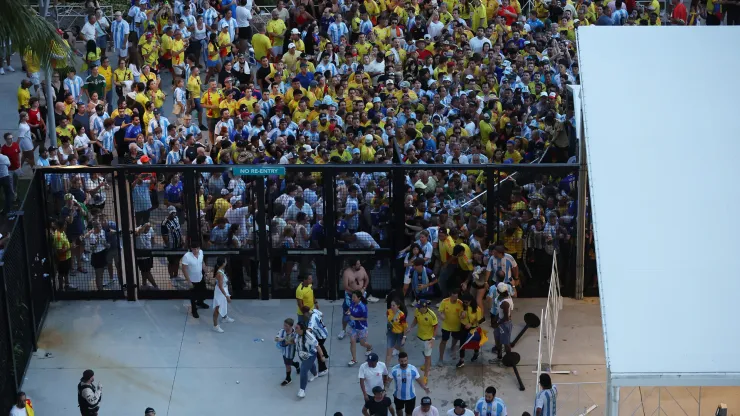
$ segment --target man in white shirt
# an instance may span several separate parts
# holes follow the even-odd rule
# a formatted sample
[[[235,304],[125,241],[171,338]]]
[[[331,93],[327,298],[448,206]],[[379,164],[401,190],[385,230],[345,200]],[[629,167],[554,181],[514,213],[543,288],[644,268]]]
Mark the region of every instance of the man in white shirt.
[[[27,403],[26,394],[22,391],[17,393],[17,401],[15,405],[10,409],[10,416],[27,416],[28,414],[26,408]]]
[[[251,40],[252,32],[250,24],[252,17],[251,8],[252,10],[252,4],[251,0],[239,0],[235,13],[235,17],[238,30],[238,38],[239,50],[243,53],[246,49],[247,42]]]
[[[88,20],[83,27],[80,32],[83,38],[86,42],[90,40],[96,41],[96,30],[95,26],[96,20],[96,15],[92,14],[88,16]]]
[[[484,29],[481,27],[477,29],[476,37],[472,38],[469,42],[471,49],[474,53],[482,53],[484,43],[488,43],[492,47],[491,41],[484,36]]]
[[[190,249],[182,258],[180,262],[180,266],[186,279],[190,280],[193,286],[191,290],[191,311],[194,318],[199,318],[197,310],[199,308],[207,309],[210,307],[205,302],[207,291],[204,278],[205,271],[204,266],[204,257],[203,253],[200,249],[200,244],[192,241]]]
[[[432,405],[432,401],[430,397],[425,396],[421,400],[421,404],[412,411],[412,416],[439,416],[439,412],[437,408]]]
[[[453,404],[454,408],[447,411],[447,416],[474,416],[474,412],[469,409],[467,409],[467,405],[464,400],[457,398]]]
[[[360,366],[359,371],[360,388],[363,394],[363,401],[374,399],[371,393],[374,387],[379,386],[383,389],[386,384],[388,377],[388,371],[386,366],[383,362],[379,362],[379,356],[375,353],[370,353],[367,357],[367,361]]]

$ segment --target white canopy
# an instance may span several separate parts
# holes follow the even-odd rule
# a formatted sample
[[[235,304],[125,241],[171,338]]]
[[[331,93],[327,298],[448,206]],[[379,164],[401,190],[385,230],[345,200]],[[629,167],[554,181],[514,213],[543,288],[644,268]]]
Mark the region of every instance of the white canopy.
[[[740,27],[582,27],[577,30],[589,172],[607,364],[611,386],[703,386],[740,385],[740,229],[740,113]]]

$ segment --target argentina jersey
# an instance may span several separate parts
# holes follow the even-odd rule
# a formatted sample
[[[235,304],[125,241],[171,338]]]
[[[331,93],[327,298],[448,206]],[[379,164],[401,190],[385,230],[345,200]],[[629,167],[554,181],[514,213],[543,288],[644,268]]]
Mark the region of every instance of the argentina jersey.
[[[393,367],[391,371],[391,377],[395,383],[394,397],[400,400],[413,400],[416,396],[414,386],[414,381],[420,377],[418,370],[414,366],[409,363],[405,369],[402,369],[400,364]]]

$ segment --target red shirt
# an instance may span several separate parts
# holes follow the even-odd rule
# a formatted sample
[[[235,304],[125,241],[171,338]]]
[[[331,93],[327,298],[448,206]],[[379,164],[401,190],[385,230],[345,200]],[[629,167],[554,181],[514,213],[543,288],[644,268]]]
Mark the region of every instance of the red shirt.
[[[11,146],[2,145],[0,152],[1,153],[9,158],[10,164],[9,171],[14,171],[20,168],[20,159],[21,151],[18,142],[13,142]]]
[[[687,22],[687,10],[685,6],[682,2],[679,2],[677,6],[674,9],[671,15],[672,19],[681,20],[685,23]]]
[[[504,17],[507,26],[511,26],[511,25],[516,19],[516,10],[511,6],[506,6],[504,7],[500,7],[499,12],[498,10],[498,15]],[[507,14],[502,13],[504,10],[508,11],[514,14],[515,16],[513,17]]]

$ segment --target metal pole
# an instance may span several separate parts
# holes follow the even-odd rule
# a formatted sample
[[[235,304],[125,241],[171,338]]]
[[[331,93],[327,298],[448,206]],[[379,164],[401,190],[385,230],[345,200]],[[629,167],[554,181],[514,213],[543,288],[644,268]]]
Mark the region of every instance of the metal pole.
[[[57,140],[55,128],[56,127],[54,102],[53,95],[54,94],[52,86],[52,73],[53,73],[50,63],[46,68],[46,84],[44,93],[46,97],[47,113],[47,132],[49,139],[49,143],[46,145],[56,146]]]
[[[576,265],[576,276],[575,299],[583,299],[584,284],[585,276],[586,224],[587,203],[586,202],[588,176],[587,167],[585,141],[585,137],[580,133],[579,148],[580,146],[580,163],[578,181],[578,205],[577,228],[577,237],[576,248],[577,252]],[[583,119],[577,128],[583,124]]]
[[[606,416],[619,416],[619,386],[612,386],[612,382],[609,380],[607,383],[607,401],[606,405],[607,407]]]
[[[269,245],[268,235],[266,229],[267,218],[266,213],[267,208],[265,194],[266,190],[264,177],[257,177],[255,181],[256,188],[257,208],[255,221],[258,227],[258,250],[260,282],[261,300],[269,300],[271,291],[270,282],[270,270],[269,253],[268,249]]]

